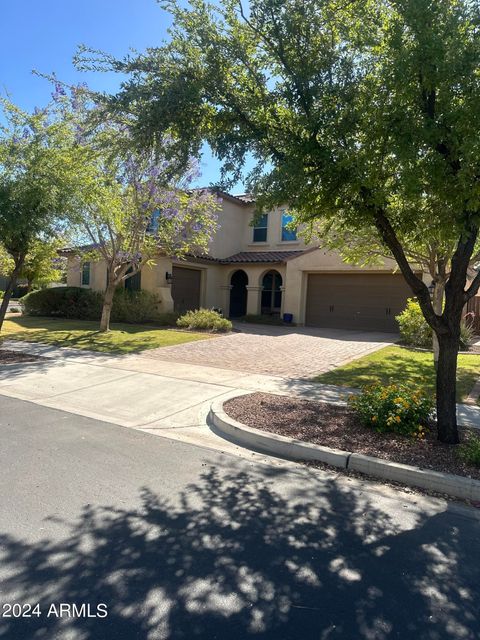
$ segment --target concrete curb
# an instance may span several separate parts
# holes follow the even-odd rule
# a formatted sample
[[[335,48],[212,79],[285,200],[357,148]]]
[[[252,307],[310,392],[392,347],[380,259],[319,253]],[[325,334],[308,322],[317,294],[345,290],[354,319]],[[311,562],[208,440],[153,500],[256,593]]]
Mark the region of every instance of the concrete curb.
[[[266,453],[292,460],[316,460],[336,467],[347,468],[349,453],[339,450],[312,444],[251,428],[229,417],[223,410],[224,399],[212,403],[209,415],[209,420],[220,434],[242,446]]]
[[[358,472],[430,490],[466,500],[480,501],[480,481],[471,478],[439,472],[368,456],[362,454],[352,453],[349,460],[348,468]]]
[[[304,442],[249,427],[233,419],[225,413],[223,406],[226,399],[213,401],[208,417],[210,423],[220,435],[237,444],[254,450],[292,460],[316,460],[332,466],[351,470],[372,476],[449,495],[457,498],[480,502],[480,480],[430,470],[355,453],[340,450]]]

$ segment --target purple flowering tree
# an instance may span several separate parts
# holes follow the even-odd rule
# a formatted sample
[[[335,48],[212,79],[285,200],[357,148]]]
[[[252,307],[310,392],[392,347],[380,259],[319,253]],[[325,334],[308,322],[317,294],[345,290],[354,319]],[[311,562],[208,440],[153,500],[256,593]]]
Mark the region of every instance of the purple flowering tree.
[[[102,114],[85,108],[87,92],[82,88],[74,88],[67,97],[61,87],[56,87],[55,99],[70,110],[76,143],[84,152],[84,161],[82,169],[82,196],[70,217],[76,230],[77,243],[87,243],[86,247],[78,252],[81,259],[106,262],[107,280],[100,326],[100,331],[108,331],[115,289],[147,265],[154,265],[157,258],[162,255],[181,257],[205,253],[216,227],[219,199],[208,190],[192,189],[191,184],[199,175],[197,162],[192,158],[182,163],[173,151],[173,140],[166,135],[157,142],[155,149],[139,149],[133,145],[130,135],[131,123],[103,119]]]

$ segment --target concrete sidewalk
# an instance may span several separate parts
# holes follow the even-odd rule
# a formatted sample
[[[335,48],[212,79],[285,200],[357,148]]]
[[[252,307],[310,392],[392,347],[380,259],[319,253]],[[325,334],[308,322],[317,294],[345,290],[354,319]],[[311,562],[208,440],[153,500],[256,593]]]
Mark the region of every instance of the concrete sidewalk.
[[[54,347],[49,345],[5,340],[2,346],[8,349],[31,353],[44,357],[41,361],[4,366],[0,372],[0,394],[30,401],[40,405],[196,444],[238,452],[238,447],[225,442],[209,430],[205,421],[212,401],[255,391],[297,396],[319,401],[344,403],[348,394],[356,390],[312,383],[305,380],[255,374],[209,366],[164,361],[141,354],[115,356],[75,349]],[[480,407],[459,404],[458,409],[459,425],[480,427]]]

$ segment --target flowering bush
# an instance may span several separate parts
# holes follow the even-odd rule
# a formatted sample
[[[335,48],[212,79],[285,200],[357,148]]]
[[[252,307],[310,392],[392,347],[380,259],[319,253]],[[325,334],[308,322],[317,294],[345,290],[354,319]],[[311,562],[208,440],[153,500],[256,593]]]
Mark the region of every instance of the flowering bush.
[[[359,396],[351,396],[349,400],[351,405],[361,421],[365,426],[372,427],[379,432],[385,432],[389,431],[421,439],[425,437],[428,427],[427,423],[433,409],[433,401],[400,385],[391,384],[387,386],[375,385],[365,388]]]

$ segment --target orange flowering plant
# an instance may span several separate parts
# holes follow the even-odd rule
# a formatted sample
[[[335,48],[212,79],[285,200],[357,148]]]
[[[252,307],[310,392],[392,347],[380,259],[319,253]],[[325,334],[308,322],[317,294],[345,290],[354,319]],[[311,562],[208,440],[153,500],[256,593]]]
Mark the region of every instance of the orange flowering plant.
[[[433,410],[433,400],[426,397],[419,391],[413,391],[404,386],[393,384],[387,386],[377,384],[363,388],[361,395],[350,396],[349,402],[364,426],[373,427],[377,432],[385,432],[389,431],[420,439],[424,438],[428,428],[428,422]]]

